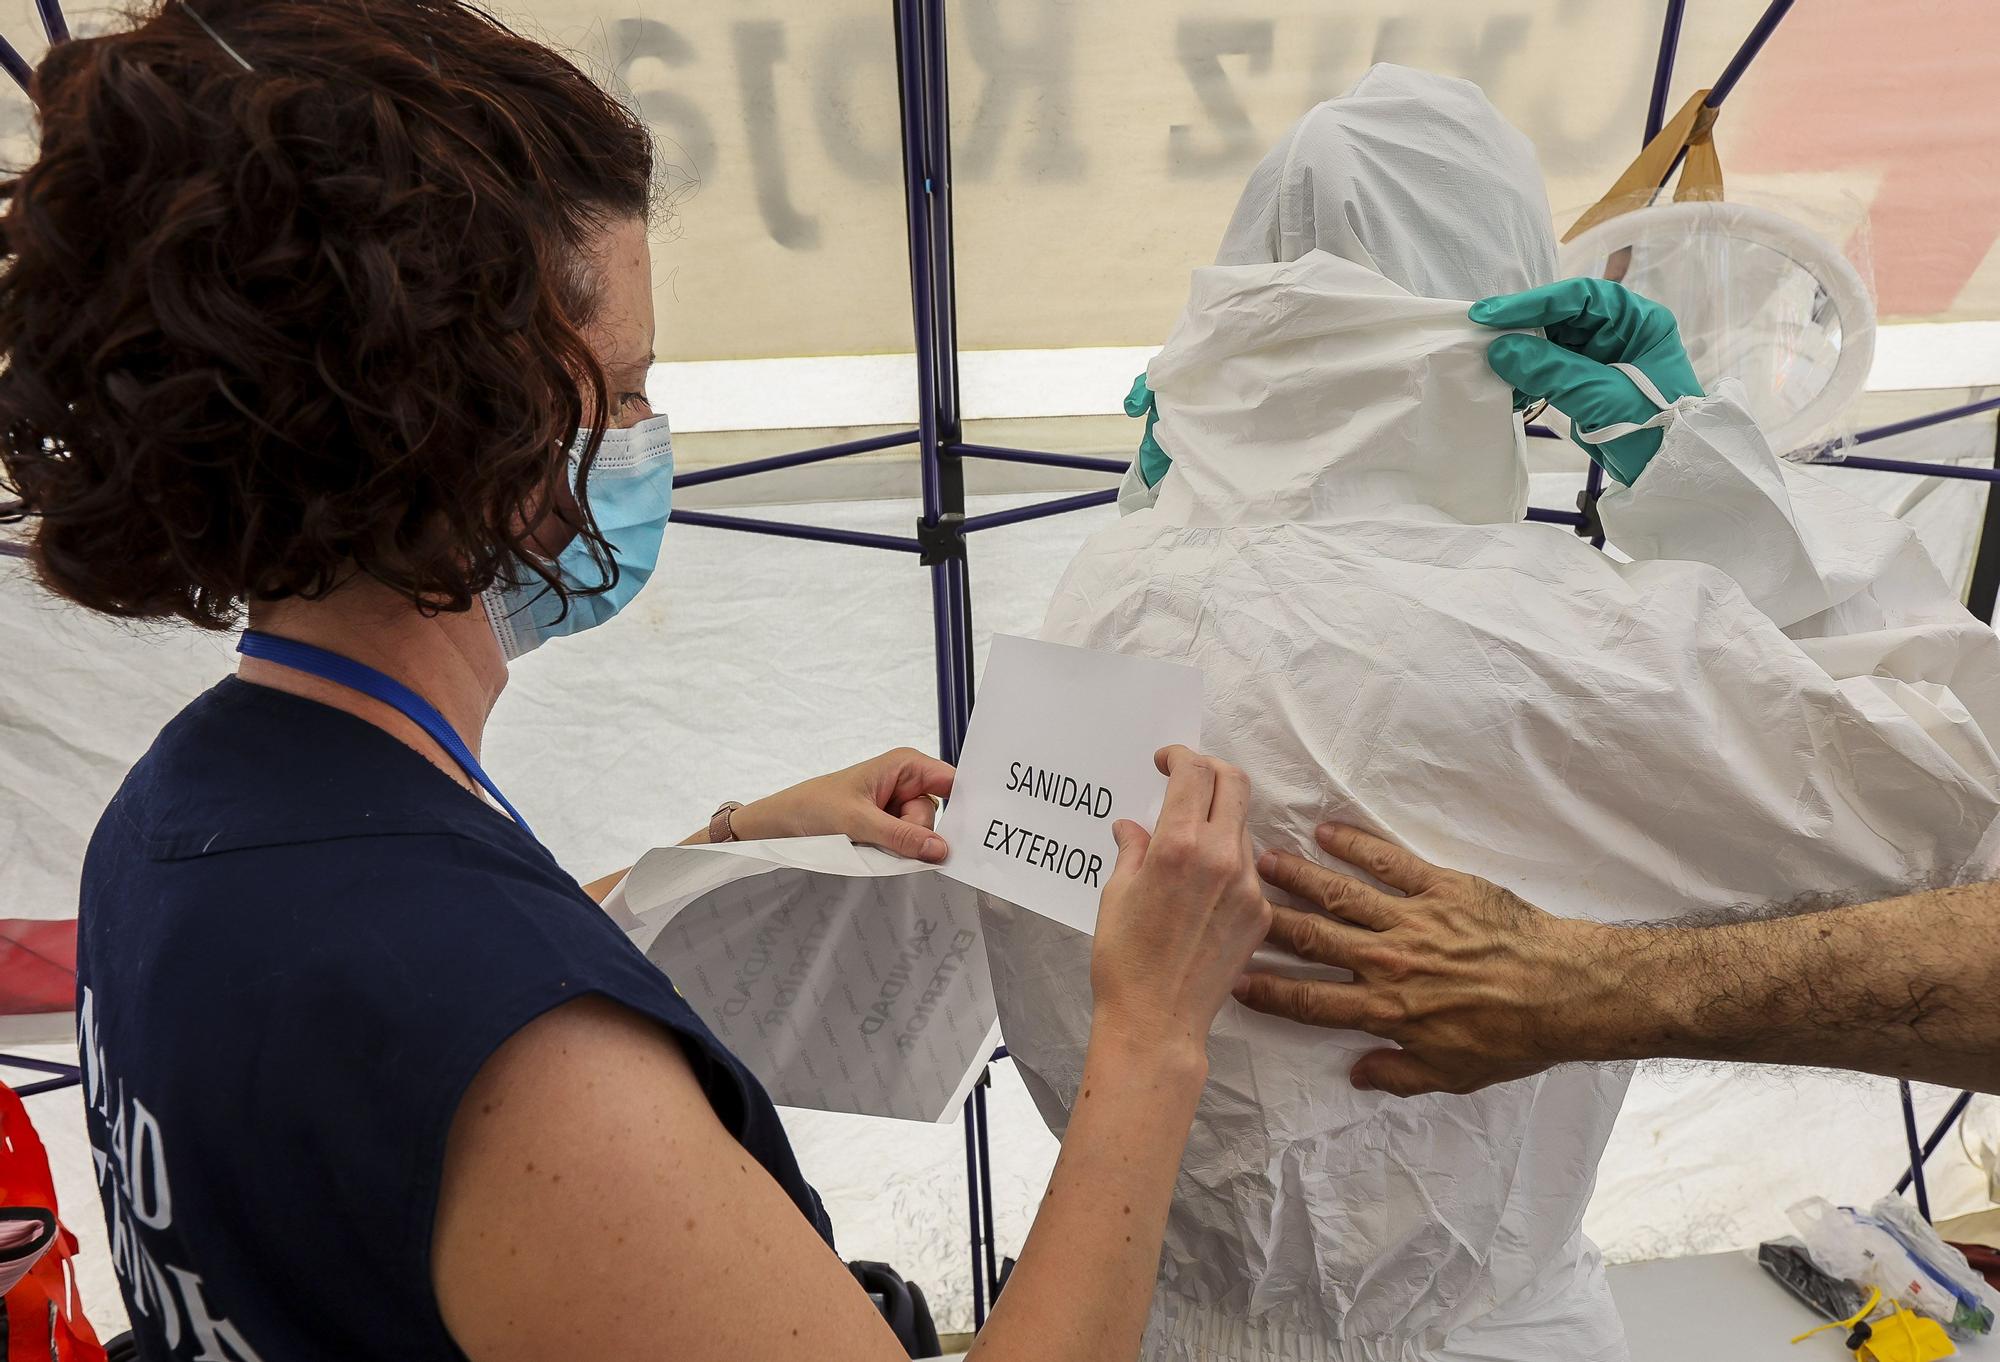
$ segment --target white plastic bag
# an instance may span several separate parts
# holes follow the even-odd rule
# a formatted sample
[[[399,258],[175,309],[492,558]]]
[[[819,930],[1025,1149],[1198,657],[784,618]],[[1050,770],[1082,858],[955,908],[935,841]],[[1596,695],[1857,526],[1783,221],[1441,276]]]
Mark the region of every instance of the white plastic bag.
[[[748,1066],[779,1105],[932,1122],[952,1120],[995,1047],[997,1023],[974,890],[938,876],[936,868],[834,837],[655,848],[646,854],[605,900],[605,908],[717,1036]]]
[[[1947,1244],[1900,1198],[1888,1195],[1864,1213],[1813,1196],[1793,1205],[1787,1213],[1815,1263],[1823,1270],[1866,1287],[1878,1287],[1885,1296],[1934,1319],[1959,1335],[1991,1333],[2000,1298],[1971,1267],[1961,1252]]]

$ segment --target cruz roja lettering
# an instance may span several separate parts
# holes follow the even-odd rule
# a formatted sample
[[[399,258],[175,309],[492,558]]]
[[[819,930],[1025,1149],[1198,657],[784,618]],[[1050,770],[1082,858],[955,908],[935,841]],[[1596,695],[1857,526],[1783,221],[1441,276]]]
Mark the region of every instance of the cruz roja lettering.
[[[1100,819],[1108,817],[1112,806],[1112,793],[1109,788],[1081,782],[1074,777],[1051,770],[1010,761],[1006,791],[1020,793],[1061,808],[1072,809]]]
[[[984,846],[1075,881],[1098,887],[1103,863],[1102,856],[996,818],[991,821],[983,840]]]

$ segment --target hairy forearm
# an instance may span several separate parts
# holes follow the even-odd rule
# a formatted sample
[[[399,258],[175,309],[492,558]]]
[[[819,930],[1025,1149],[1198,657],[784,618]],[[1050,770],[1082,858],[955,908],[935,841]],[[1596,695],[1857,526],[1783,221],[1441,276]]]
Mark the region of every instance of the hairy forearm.
[[[1009,1285],[969,1356],[977,1362],[1103,1362],[1136,1357],[1151,1299],[1174,1181],[1206,1070],[1200,1055],[1162,1056],[1157,1046],[1129,1044],[1102,1035],[1093,1039],[1060,1157]]]
[[[1578,976],[1585,999],[1579,1007],[1555,1010],[1573,1033],[1556,1047],[1590,1058],[1676,1057],[1837,1067],[1998,1092],[2000,1089],[2000,883],[1925,892],[1865,905],[1697,926],[1604,927],[1592,930]]]

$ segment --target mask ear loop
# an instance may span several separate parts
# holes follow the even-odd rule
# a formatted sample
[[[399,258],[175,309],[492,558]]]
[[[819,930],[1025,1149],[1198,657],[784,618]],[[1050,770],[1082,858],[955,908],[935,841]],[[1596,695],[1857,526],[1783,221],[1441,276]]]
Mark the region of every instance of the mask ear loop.
[[[1599,445],[1643,430],[1666,426],[1683,407],[1698,399],[1690,397],[1670,402],[1654,383],[1637,366],[1620,362],[1607,366],[1623,373],[1633,384],[1657,409],[1657,413],[1649,419],[1639,422],[1616,422],[1588,431],[1577,430],[1577,437],[1588,444]]]

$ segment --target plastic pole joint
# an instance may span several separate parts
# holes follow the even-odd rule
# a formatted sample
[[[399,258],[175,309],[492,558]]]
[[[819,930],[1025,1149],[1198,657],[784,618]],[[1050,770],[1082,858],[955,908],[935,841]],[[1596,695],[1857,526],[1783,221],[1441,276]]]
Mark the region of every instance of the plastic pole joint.
[[[1575,532],[1580,537],[1601,540],[1604,532],[1599,513],[1598,504],[1603,494],[1603,487],[1588,487],[1577,494],[1576,505],[1583,522],[1577,526]]]
[[[925,566],[965,560],[967,556],[967,544],[964,513],[960,512],[948,512],[940,514],[935,523],[928,523],[919,517],[917,528],[917,539],[920,546],[920,561]]]

